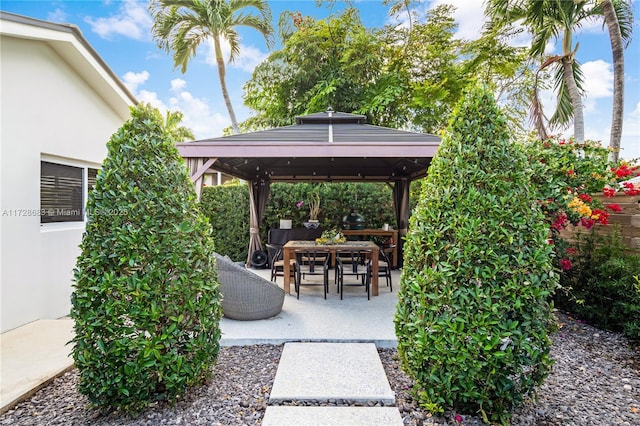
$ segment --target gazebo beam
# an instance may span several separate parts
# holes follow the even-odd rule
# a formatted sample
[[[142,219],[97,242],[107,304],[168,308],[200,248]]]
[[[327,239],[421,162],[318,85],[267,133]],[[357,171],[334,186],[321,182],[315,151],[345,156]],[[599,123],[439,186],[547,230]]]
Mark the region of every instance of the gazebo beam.
[[[191,180],[194,182],[201,178],[207,170],[209,170],[213,164],[214,164],[217,159],[218,158],[209,158],[203,165],[199,167],[195,173],[191,175]]]

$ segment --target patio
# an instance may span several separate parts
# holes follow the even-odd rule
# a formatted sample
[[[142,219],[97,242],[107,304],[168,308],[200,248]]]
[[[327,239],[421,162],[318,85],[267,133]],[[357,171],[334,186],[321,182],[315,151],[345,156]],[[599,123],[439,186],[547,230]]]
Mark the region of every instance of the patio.
[[[282,343],[292,341],[357,342],[373,342],[379,347],[395,347],[397,343],[393,322],[400,278],[400,270],[392,270],[392,276],[394,291],[390,292],[382,279],[379,286],[379,295],[368,300],[362,287],[345,287],[344,299],[341,301],[333,282],[333,271],[330,271],[330,292],[325,300],[323,294],[322,286],[302,286],[299,300],[292,288],[292,293],[285,296],[284,306],[281,313],[269,319],[248,322],[231,320],[223,318],[221,324],[223,334],[221,344],[225,346],[254,344],[259,343]],[[269,280],[270,269],[253,269],[251,270]],[[283,278],[278,276],[277,282],[282,288]]]

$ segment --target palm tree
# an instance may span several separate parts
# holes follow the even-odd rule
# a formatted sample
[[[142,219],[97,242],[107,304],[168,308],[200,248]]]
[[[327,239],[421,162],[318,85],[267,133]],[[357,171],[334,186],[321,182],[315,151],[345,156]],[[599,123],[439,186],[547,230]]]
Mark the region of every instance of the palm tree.
[[[574,58],[579,44],[573,45],[572,35],[585,21],[598,19],[603,16],[609,29],[614,57],[614,119],[612,125],[611,145],[616,156],[619,150],[622,121],[624,62],[621,46],[623,42],[629,44],[633,17],[629,3],[625,0],[576,0],[572,1],[556,0],[487,0],[486,14],[490,19],[492,26],[508,25],[521,20],[533,35],[532,45],[530,51],[534,55],[542,57],[547,43],[562,36],[562,53],[544,60],[539,72],[552,64],[556,66],[555,85],[558,95],[558,107],[549,121],[552,126],[562,126],[574,119],[574,138],[579,142],[584,141],[584,122],[582,109],[583,77],[579,64]],[[543,116],[535,86],[532,104],[532,118],[540,135],[544,136]]]
[[[623,0],[612,1],[610,0],[598,0],[599,6],[609,33],[613,59],[614,80],[613,87],[613,102],[612,121],[609,146],[610,150],[609,161],[616,163],[619,158],[620,144],[623,124],[624,104],[624,48],[626,48],[631,40],[632,27],[633,23],[633,12],[629,1]]]
[[[183,115],[182,111],[173,111],[167,110],[166,113],[164,127],[165,125],[165,131],[170,135],[172,140],[177,143],[195,139],[195,136],[192,130],[182,125]]]
[[[232,63],[240,52],[240,38],[235,28],[244,26],[255,29],[263,35],[268,47],[271,48],[273,29],[271,23],[271,13],[266,0],[151,0],[149,8],[154,20],[152,31],[154,39],[160,48],[168,52],[173,52],[174,67],[180,66],[182,73],[186,72],[189,61],[195,54],[198,47],[209,38],[213,40],[219,77],[222,93],[235,133],[239,132],[237,121],[227,90],[225,64],[221,44],[222,39],[226,39],[231,47],[230,59]],[[254,7],[258,15],[246,11]]]
[[[579,45],[574,46],[572,38],[574,30],[580,27],[585,20],[593,18],[593,8],[585,1],[541,0],[488,0],[485,12],[493,26],[504,26],[520,21],[528,28],[533,37],[530,52],[534,56],[543,58],[548,42],[562,38],[562,53],[551,57],[543,61],[540,71],[551,65],[555,66],[554,80],[558,98],[557,108],[548,123],[553,126],[567,125],[573,117],[574,127],[574,137],[577,142],[584,142],[584,124],[582,98],[584,91],[582,87],[583,77],[578,63],[574,58]],[[541,119],[542,109],[538,103],[537,87],[534,87],[532,110],[533,119],[541,137],[545,137],[541,127]]]

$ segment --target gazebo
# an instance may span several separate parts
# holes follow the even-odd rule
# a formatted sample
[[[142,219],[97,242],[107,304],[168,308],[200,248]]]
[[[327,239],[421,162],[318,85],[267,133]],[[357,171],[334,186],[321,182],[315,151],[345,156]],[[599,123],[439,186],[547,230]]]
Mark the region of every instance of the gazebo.
[[[329,111],[296,117],[294,125],[259,131],[177,144],[178,150],[187,163],[197,194],[201,192],[203,175],[211,169],[246,180],[250,186],[250,227],[248,263],[253,252],[262,249],[259,232],[269,193],[270,182],[389,182],[393,184],[394,207],[400,245],[407,232],[409,214],[409,185],[411,181],[425,176],[430,163],[440,144],[440,138],[434,135],[411,132],[366,124],[366,116]]]

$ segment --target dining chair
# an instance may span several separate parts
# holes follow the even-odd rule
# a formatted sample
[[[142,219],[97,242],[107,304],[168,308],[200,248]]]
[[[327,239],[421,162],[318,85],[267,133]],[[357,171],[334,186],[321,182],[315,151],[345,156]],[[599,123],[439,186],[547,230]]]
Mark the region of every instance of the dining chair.
[[[378,263],[379,277],[384,277],[386,281],[386,285],[389,287],[391,292],[393,291],[392,285],[391,268],[391,263],[389,258],[385,251],[381,247],[379,251]]]
[[[324,292],[324,297],[326,300],[328,289],[329,264],[331,256],[329,250],[317,248],[319,249],[305,249],[295,250],[296,272],[296,278],[294,282],[298,300],[300,293],[300,286],[303,285],[311,286],[320,284],[316,282],[302,282],[308,276],[322,276],[323,280],[322,284]]]
[[[368,299],[370,299],[371,263],[372,250],[357,249],[351,250],[340,250],[336,252],[336,278],[341,300],[343,300],[344,286],[364,286],[367,293]],[[358,281],[345,284],[345,276],[355,276]]]
[[[278,276],[284,276],[284,262],[282,250],[282,246],[271,244],[266,244],[268,255],[269,253],[269,260],[271,268],[271,281],[275,283]],[[294,279],[294,283],[296,279],[296,271],[297,265],[295,259],[290,259],[290,276]]]

